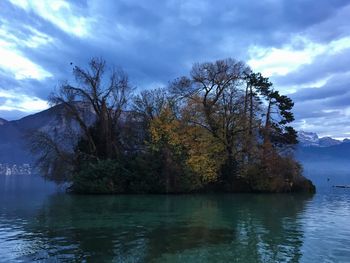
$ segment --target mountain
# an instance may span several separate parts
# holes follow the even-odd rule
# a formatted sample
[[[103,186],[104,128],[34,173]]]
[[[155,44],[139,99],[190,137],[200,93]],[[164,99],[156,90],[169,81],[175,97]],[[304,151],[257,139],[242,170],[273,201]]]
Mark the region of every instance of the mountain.
[[[63,105],[58,105],[45,110],[25,117],[18,120],[8,121],[1,119],[0,130],[0,163],[16,164],[27,163],[33,163],[34,159],[28,148],[28,135],[34,131],[43,131],[51,134],[64,135],[64,132],[69,124],[70,129],[75,132],[79,131],[79,125],[73,121],[69,121],[64,117],[63,110]],[[94,122],[95,118],[92,107],[82,102],[76,102],[76,105],[82,117],[89,126]],[[70,148],[71,141],[67,140],[66,146]]]
[[[18,164],[21,163],[30,163],[33,161],[33,157],[28,150],[26,137],[29,132],[36,130],[49,131],[55,129],[59,132],[59,128],[64,128],[66,120],[62,116],[62,106],[56,106],[47,110],[31,115],[25,117],[21,119],[12,121],[6,121],[0,118],[0,163]]]
[[[303,165],[304,173],[308,178],[312,180],[317,187],[331,187],[332,185],[343,184],[350,184],[350,139],[338,140],[328,137],[324,137],[320,138],[316,133],[304,132],[300,131],[298,134],[299,144],[296,148],[295,156],[300,162]]]
[[[343,140],[343,143],[350,143],[350,139],[347,138]]]
[[[337,140],[330,137],[323,137],[319,139],[319,143],[318,141],[320,147],[328,147],[341,144],[343,142],[338,140]]]
[[[340,144],[336,144],[328,146],[302,146],[302,145],[297,148],[297,154],[303,158],[298,158],[304,161],[311,160],[323,161],[338,160],[349,160],[349,164],[350,162],[350,143],[338,143]]]
[[[320,138],[316,133],[310,132],[299,131],[298,134],[298,136],[299,144],[304,147],[314,146],[319,147],[328,147],[341,144],[344,142],[350,141],[350,140],[346,139],[344,139],[344,141],[337,140],[330,137],[324,137]]]
[[[0,118],[0,126],[3,125],[8,122],[7,120]]]
[[[338,140],[334,139],[330,137],[323,137],[321,138],[315,133],[299,131],[298,134],[299,145],[297,146],[296,155],[298,159],[302,162],[332,162],[336,161],[347,162],[350,164],[350,139]]]
[[[298,137],[299,143],[303,146],[310,146],[315,145],[313,146],[318,146],[319,137],[318,136],[316,133],[310,132],[299,131],[298,133]]]

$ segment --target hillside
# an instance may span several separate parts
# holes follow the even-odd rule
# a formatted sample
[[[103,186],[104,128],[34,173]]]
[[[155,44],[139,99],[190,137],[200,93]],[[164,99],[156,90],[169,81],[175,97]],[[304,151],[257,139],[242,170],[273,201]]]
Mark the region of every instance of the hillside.
[[[319,144],[314,144],[311,146],[304,146],[301,143],[297,148],[296,153],[296,157],[303,165],[305,176],[309,178],[318,186],[323,186],[330,187],[337,184],[350,184],[350,144],[348,139],[343,141],[338,141],[337,144],[329,146],[323,146]]]
[[[341,143],[339,144],[325,147],[313,146],[299,146],[297,150],[297,155],[299,160],[304,161],[313,161],[317,160],[319,161],[342,160],[349,160],[350,156],[350,143]]]
[[[32,115],[30,115],[25,117],[21,119],[13,121],[6,121],[0,118],[0,163],[8,163],[12,164],[19,163],[32,162],[33,159],[27,148],[26,136],[33,130],[50,130],[54,128],[64,127],[64,121],[60,114],[61,110],[61,107],[57,106]]]
[[[0,118],[0,126],[3,125],[8,122],[8,121],[2,118]]]

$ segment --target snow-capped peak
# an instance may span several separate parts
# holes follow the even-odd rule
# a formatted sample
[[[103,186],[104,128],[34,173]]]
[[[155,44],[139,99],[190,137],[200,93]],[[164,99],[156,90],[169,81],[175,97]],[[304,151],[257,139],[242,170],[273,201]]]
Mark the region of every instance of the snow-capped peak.
[[[346,142],[345,140],[343,141],[337,140],[333,138],[329,137],[321,137],[321,138],[315,133],[311,132],[299,131],[298,133],[298,137],[299,143],[303,146],[308,146],[327,147],[337,145],[343,143],[341,142]]]
[[[319,138],[317,134],[312,132],[299,131],[298,134],[298,139],[300,143],[304,146],[311,146],[313,145],[318,146],[319,140]]]

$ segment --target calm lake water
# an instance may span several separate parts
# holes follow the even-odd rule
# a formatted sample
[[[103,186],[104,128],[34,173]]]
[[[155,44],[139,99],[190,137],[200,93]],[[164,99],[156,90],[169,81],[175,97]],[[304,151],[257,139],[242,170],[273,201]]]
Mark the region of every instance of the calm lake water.
[[[0,176],[0,262],[183,262],[350,262],[350,189],[337,189],[326,187],[313,196],[303,195],[263,195],[243,194],[222,195],[142,196],[73,196],[62,193],[53,185],[37,177],[23,176]]]

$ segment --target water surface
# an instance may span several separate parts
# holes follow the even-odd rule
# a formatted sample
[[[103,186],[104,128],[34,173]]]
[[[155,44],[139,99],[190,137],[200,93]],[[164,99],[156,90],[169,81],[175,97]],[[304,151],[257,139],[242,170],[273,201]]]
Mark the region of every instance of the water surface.
[[[323,188],[315,195],[260,195],[246,194],[165,196],[161,195],[101,196],[76,196],[64,194],[53,185],[37,177],[20,176],[1,176],[0,184],[0,262],[164,262],[350,262],[350,189]]]

